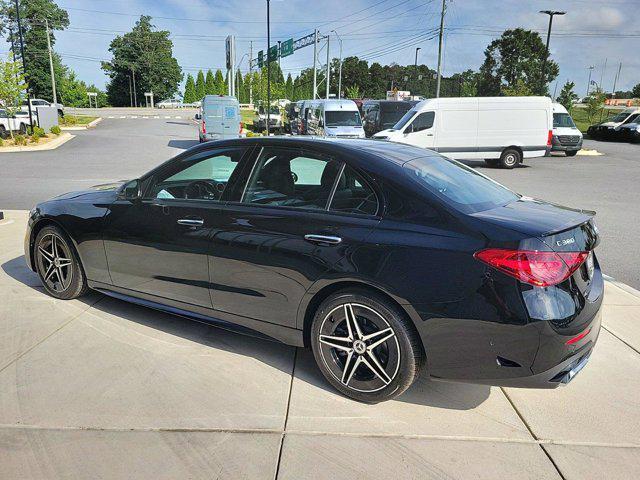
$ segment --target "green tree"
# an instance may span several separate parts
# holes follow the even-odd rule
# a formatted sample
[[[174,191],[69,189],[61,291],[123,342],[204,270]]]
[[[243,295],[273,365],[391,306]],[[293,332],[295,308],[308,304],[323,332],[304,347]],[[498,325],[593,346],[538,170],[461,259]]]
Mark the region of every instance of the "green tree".
[[[514,85],[502,85],[501,92],[502,96],[529,96],[533,95],[532,89],[527,85],[523,79],[518,79]]]
[[[639,83],[635,85],[631,91],[633,97],[636,98],[640,98],[640,83]]]
[[[196,96],[197,100],[201,100],[206,94],[206,83],[204,74],[203,74],[202,70],[199,70],[196,79],[195,88],[196,86]]]
[[[215,93],[219,95],[226,95],[227,93],[227,85],[225,79],[225,78],[220,70],[218,69],[215,73],[215,79],[216,91]]]
[[[191,74],[187,74],[183,99],[184,103],[194,103],[197,99],[195,82]]]
[[[354,85],[347,88],[347,92],[346,93],[348,98],[353,99],[357,99],[361,97],[360,91],[358,85]]]
[[[589,123],[593,123],[598,115],[601,116],[604,110],[604,104],[606,96],[600,87],[597,87],[593,90],[592,90],[586,100],[586,112]]]
[[[59,7],[53,0],[21,0],[19,3],[22,22],[24,45],[24,52],[26,59],[26,65],[25,78],[34,96],[52,100],[52,86],[49,61],[45,18],[49,24],[52,48],[55,44],[55,32],[63,30],[70,24],[67,12]],[[21,58],[17,38],[17,30],[15,4],[12,0],[0,1],[0,35],[6,36],[8,41],[14,39],[14,52],[17,58]],[[62,67],[59,55],[53,54],[54,71],[57,79],[62,72]]]
[[[105,106],[107,102],[106,93],[99,89],[94,85],[87,85],[85,82],[78,79],[74,71],[64,66],[61,75],[57,76],[58,80],[57,85],[59,99],[65,106],[76,107],[87,107],[89,102],[87,93],[92,92],[97,93],[96,102],[99,107]]]
[[[20,108],[23,93],[27,86],[26,82],[18,62],[14,62],[8,58],[7,61],[0,61],[0,102],[4,107],[8,118],[12,117]],[[13,131],[9,128],[12,139],[13,137]]]
[[[214,95],[217,93],[216,90],[215,78],[210,68],[207,72],[206,76],[205,85],[205,94],[208,95]]]
[[[286,80],[285,85],[285,97],[288,99],[293,100],[294,92],[294,86],[292,77],[290,73],[289,73]]]
[[[545,45],[537,32],[517,28],[512,30],[506,30],[501,37],[491,42],[485,51],[485,60],[480,69],[480,75],[479,94],[484,96],[497,95],[504,91],[503,87],[507,87],[511,91],[521,89],[517,84],[525,85],[534,95],[548,95],[547,84],[552,81],[558,76],[559,70],[557,63],[548,58]],[[544,78],[542,74],[542,67],[546,55],[547,60]]]
[[[244,100],[242,92],[243,92],[243,77],[240,71],[238,69],[236,72],[235,87],[235,91],[236,97],[240,103],[247,103]]]
[[[155,101],[170,98],[176,94],[183,77],[182,71],[173,55],[173,44],[169,37],[170,32],[165,30],[155,30],[155,26],[151,24],[151,16],[141,16],[131,31],[121,36],[117,36],[111,43],[109,50],[113,57],[111,61],[102,63],[102,68],[110,78],[107,90],[109,101],[113,106],[123,106],[129,104],[129,79],[135,79],[137,99],[143,97],[143,93],[153,91]]]
[[[574,82],[567,81],[564,85],[556,101],[564,106],[567,110],[567,111],[571,112],[574,102],[578,99],[578,95],[572,90],[576,87]]]

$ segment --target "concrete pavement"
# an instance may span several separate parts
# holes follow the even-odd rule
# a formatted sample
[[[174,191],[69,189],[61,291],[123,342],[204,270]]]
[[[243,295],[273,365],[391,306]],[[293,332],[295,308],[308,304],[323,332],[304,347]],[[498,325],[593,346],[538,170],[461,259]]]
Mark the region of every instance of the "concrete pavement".
[[[390,478],[399,479],[474,478],[625,479],[638,477],[640,463],[640,299],[608,281],[601,336],[587,367],[567,387],[554,390],[527,390],[432,382],[424,378],[398,399],[378,405],[363,405],[340,396],[322,378],[309,352],[232,333],[95,294],[73,301],[59,301],[46,296],[36,275],[25,268],[22,248],[26,211],[5,211],[5,219],[0,222],[0,479],[102,478],[345,479]]]

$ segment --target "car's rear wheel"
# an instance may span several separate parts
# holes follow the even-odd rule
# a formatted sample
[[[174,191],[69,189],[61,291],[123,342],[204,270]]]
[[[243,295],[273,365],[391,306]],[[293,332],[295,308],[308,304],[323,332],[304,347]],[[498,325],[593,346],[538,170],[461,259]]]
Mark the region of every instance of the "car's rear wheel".
[[[0,138],[5,138],[7,134],[7,131],[4,125],[0,125]]]
[[[511,148],[504,150],[500,158],[499,163],[502,168],[511,169],[513,168],[522,161],[522,155],[518,150]]]
[[[566,151],[565,153],[567,157],[572,157],[576,155],[577,153],[577,151]]]
[[[27,131],[27,126],[23,123],[21,123],[19,127],[19,133],[22,135],[26,135]]]
[[[314,357],[325,378],[338,390],[348,397],[367,403],[375,403],[393,398],[404,392],[418,376],[423,360],[422,346],[415,328],[397,306],[377,295],[364,290],[350,290],[336,293],[324,300],[315,313],[311,329],[311,341]]]
[[[47,226],[38,232],[34,246],[34,253],[37,272],[47,293],[56,298],[63,299],[72,299],[83,295],[88,289],[86,278],[76,251],[72,243],[66,234],[56,226]]]

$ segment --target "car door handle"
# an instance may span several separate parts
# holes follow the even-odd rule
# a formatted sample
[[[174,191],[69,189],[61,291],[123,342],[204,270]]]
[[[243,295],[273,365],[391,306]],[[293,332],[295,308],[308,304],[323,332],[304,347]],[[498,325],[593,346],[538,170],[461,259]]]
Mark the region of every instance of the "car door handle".
[[[337,244],[341,243],[342,239],[336,236],[329,236],[312,234],[308,234],[304,236],[305,240],[312,243],[337,245]]]
[[[180,219],[176,222],[180,225],[195,227],[202,226],[204,225],[204,221],[203,219],[183,218],[185,219]]]

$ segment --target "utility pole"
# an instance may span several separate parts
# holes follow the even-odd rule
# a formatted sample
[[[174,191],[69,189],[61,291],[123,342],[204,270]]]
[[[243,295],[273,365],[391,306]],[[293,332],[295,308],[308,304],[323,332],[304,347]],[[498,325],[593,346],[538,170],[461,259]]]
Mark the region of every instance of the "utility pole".
[[[561,11],[544,10],[539,12],[545,14],[549,15],[549,20],[547,37],[546,42],[545,57],[543,58],[543,62],[541,74],[541,91],[546,85],[546,71],[547,59],[549,55],[549,45],[553,19],[554,15],[565,15],[567,12]]]
[[[613,97],[615,97],[615,95],[618,79],[619,81],[622,65],[622,61],[621,63],[620,61],[618,70],[614,79],[612,94]]]
[[[267,107],[267,113],[266,132],[268,137],[270,133],[270,114],[271,106],[270,102],[271,96],[271,83],[270,67],[271,59],[269,58],[270,40],[270,0],[267,0]]]
[[[315,99],[317,95],[317,48],[318,36],[318,32],[317,27],[314,32],[314,52],[313,75],[313,93],[312,97],[315,101]]]
[[[605,60],[603,68],[601,72],[600,82],[600,86],[604,91],[603,86],[603,79],[604,75],[607,65],[608,58],[605,58]]]
[[[327,35],[327,42],[326,49],[327,47],[326,58],[327,63],[326,68],[326,99],[329,99],[330,93],[330,48],[329,50],[330,44],[330,37],[331,36]]]
[[[133,97],[132,84],[131,80],[132,80],[130,75],[127,75],[128,79],[129,86],[130,100],[130,106],[133,107]]]
[[[26,77],[27,70],[26,67],[26,62],[24,52],[24,44],[21,23],[20,16],[20,12],[18,0],[15,0],[16,17],[17,21],[18,30],[20,45],[21,56],[23,65],[23,71]],[[27,91],[27,101],[29,116],[30,128],[33,129],[33,121],[32,108],[30,98],[30,88],[27,82],[26,93]]]
[[[416,79],[416,83],[418,79],[418,69],[417,65],[418,59],[418,53],[421,49],[421,47],[416,47],[415,52],[414,71],[415,71]]]
[[[442,0],[441,17],[439,36],[438,58],[437,73],[436,94],[436,98],[439,98],[440,94],[441,78],[442,50],[443,43],[444,21],[446,9],[446,0]]]
[[[252,87],[253,83],[252,66],[252,41],[250,41],[250,45],[249,64],[249,103],[253,105]]]
[[[134,107],[137,107],[137,96],[135,80],[135,71],[133,66],[131,66],[132,75],[133,87],[133,91]]]
[[[343,63],[342,56],[343,43],[341,38],[335,30],[331,30],[336,36],[339,42],[339,71],[338,94],[338,98],[341,99],[342,97],[342,67]]]
[[[589,71],[588,84],[586,93],[586,97],[590,96],[589,95],[591,80],[592,72],[595,67],[592,65],[588,67]]]
[[[14,42],[13,31],[11,26],[9,26],[9,39],[10,39],[13,62],[16,63],[16,46]],[[16,70],[16,81],[18,78],[18,73]]]
[[[53,103],[57,105],[57,96],[55,78],[53,62],[52,56],[52,52],[50,38],[50,33],[48,21],[49,20],[45,19],[46,32],[47,36],[47,43],[49,59],[50,67],[51,83],[52,85]]]

